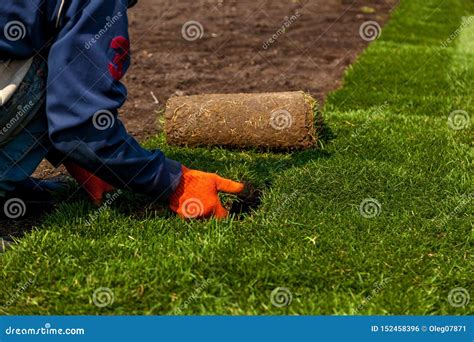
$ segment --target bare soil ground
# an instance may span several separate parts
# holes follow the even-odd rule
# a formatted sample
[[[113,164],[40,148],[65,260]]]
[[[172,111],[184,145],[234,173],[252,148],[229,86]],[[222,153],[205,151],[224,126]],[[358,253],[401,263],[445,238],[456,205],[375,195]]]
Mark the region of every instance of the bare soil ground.
[[[157,132],[156,113],[172,94],[184,94],[288,91],[305,90],[322,102],[327,93],[339,87],[344,70],[352,63],[368,43],[359,36],[359,29],[362,23],[368,20],[374,20],[383,25],[398,0],[276,0],[211,0],[189,1],[159,0],[140,0],[138,4],[129,11],[133,64],[124,80],[129,90],[129,100],[122,110],[122,118],[131,133],[141,140]],[[188,42],[182,35],[182,26],[193,19],[203,26],[203,38]],[[265,50],[264,45],[275,33],[279,37]],[[285,22],[290,23],[284,34],[277,34]]]

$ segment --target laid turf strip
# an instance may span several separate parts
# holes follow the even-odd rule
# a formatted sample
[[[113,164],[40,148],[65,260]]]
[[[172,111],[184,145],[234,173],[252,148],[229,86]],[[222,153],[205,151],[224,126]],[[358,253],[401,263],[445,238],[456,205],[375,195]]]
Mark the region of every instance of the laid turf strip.
[[[449,113],[473,113],[474,24],[464,27],[448,45],[442,44],[463,25],[462,17],[474,14],[473,3],[461,0],[403,0],[381,35],[348,71],[343,88],[330,96],[323,113],[330,130],[320,148],[289,154],[278,154],[207,149],[168,148],[160,135],[147,146],[163,148],[168,155],[192,167],[218,172],[225,176],[250,181],[264,190],[259,210],[241,220],[184,222],[158,206],[149,206],[138,213],[127,209],[131,200],[141,200],[128,194],[120,195],[110,206],[98,211],[82,201],[65,204],[38,229],[22,239],[20,244],[0,257],[0,298],[1,312],[12,314],[463,314],[472,313],[472,303],[450,303],[449,293],[457,287],[472,293],[472,184],[469,176],[472,172],[472,126],[448,123]],[[102,309],[93,304],[93,293],[100,288],[109,288],[114,302]],[[276,287],[286,288],[293,300],[283,307],[273,306],[271,295]]]

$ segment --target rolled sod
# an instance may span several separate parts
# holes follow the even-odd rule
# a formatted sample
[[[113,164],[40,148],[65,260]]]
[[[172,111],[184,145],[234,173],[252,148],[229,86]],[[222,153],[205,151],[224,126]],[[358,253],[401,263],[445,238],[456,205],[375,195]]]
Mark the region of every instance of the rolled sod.
[[[264,93],[258,94],[214,94],[172,97],[166,104],[165,121],[165,130],[168,144],[180,146],[219,146],[243,148],[255,147],[273,149],[304,149],[313,146],[317,139],[315,125],[315,118],[317,111],[317,101],[305,93],[299,92]]]

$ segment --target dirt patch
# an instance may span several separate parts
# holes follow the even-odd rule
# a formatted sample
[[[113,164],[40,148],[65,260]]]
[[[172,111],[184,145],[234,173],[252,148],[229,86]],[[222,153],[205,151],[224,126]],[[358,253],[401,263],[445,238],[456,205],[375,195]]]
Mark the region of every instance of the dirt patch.
[[[120,114],[130,132],[141,140],[157,132],[156,116],[168,98],[174,94],[190,95],[205,93],[239,93],[293,91],[303,90],[315,97],[322,103],[327,93],[339,87],[344,70],[368,44],[359,34],[360,25],[369,19],[384,24],[397,0],[312,0],[308,1],[216,0],[187,1],[159,0],[140,0],[137,6],[129,11],[133,64],[124,80],[129,90],[129,99]],[[199,32],[195,37],[192,31],[183,39],[183,24],[196,20],[202,27],[195,25]]]

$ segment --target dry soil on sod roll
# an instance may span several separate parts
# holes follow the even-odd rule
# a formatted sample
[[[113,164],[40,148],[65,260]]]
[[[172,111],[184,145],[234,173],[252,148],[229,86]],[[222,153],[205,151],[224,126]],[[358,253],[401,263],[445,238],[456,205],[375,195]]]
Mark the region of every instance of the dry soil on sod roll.
[[[313,146],[316,139],[314,120],[316,109],[316,101],[310,96],[302,92],[283,92],[277,93],[242,94],[215,94],[173,97],[167,102],[165,116],[165,129],[168,144],[182,146],[223,146],[235,148],[265,148],[278,150],[283,149],[304,149]]]

